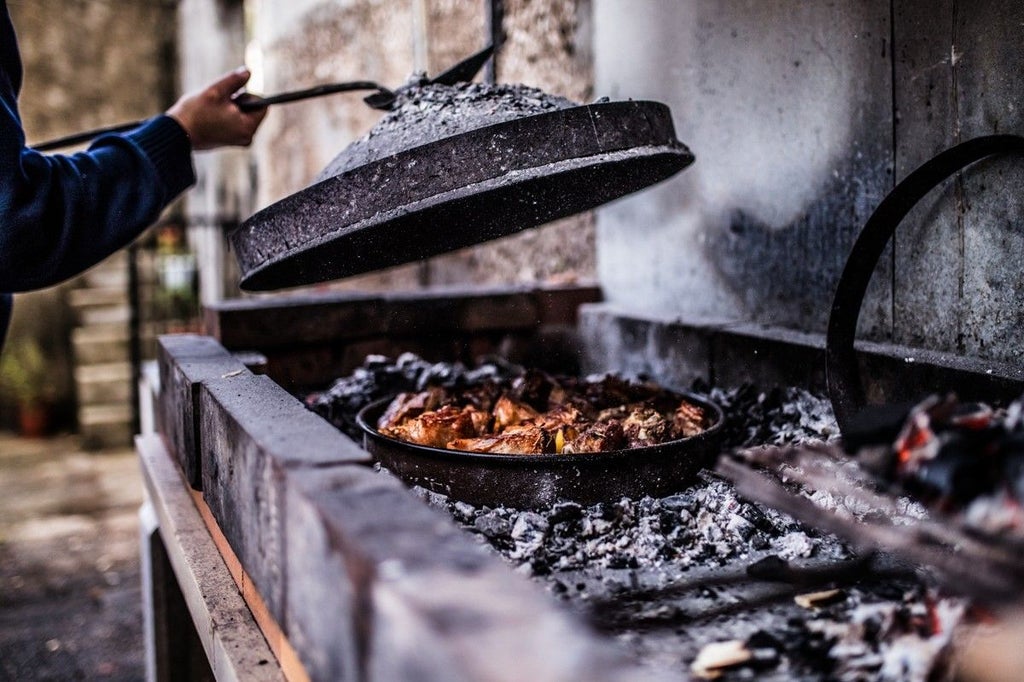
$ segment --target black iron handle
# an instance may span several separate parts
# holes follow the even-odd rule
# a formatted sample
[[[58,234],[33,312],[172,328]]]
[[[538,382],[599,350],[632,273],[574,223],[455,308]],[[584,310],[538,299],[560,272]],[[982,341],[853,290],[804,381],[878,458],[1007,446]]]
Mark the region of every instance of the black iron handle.
[[[373,90],[378,91],[364,99],[368,105],[377,109],[387,109],[395,99],[394,93],[372,81],[355,81],[351,82],[326,84],[301,90],[287,92],[267,97],[261,97],[248,93],[243,93],[232,99],[241,111],[249,112],[275,104],[297,101],[342,92],[357,90]],[[48,151],[72,146],[86,142],[105,134],[124,132],[144,124],[144,119],[91,130],[74,134],[32,145],[35,151]]]
[[[305,89],[277,94],[272,96],[262,97],[247,92],[237,96],[234,100],[239,109],[246,112],[253,111],[274,104],[290,102],[342,92],[357,90],[375,90],[380,93],[391,94],[389,90],[372,81],[355,81],[351,82],[326,84]]]
[[[826,345],[826,378],[829,395],[840,429],[846,431],[852,417],[867,404],[854,349],[855,334],[864,296],[877,263],[895,230],[912,208],[934,188],[959,170],[990,155],[1009,153],[1024,153],[1024,137],[1013,135],[992,135],[975,138],[952,147],[927,161],[894,187],[869,218],[853,246],[836,289],[829,320]]]

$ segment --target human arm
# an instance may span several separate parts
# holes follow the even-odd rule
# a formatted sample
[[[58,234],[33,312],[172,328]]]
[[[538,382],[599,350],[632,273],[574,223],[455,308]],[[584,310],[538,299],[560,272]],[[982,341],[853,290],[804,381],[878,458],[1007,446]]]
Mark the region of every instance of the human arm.
[[[27,148],[16,103],[21,74],[16,50],[0,51],[0,291],[25,291],[55,284],[93,265],[130,242],[159,216],[160,210],[196,180],[191,165],[192,147],[206,149],[229,144],[248,144],[266,111],[242,113],[230,98],[249,77],[245,70],[231,72],[201,91],[181,98],[165,115],[155,117],[129,133],[101,137],[86,151],[71,155],[44,155]],[[13,32],[5,12],[0,17],[0,43],[13,44]]]
[[[250,74],[246,67],[240,67],[199,91],[182,97],[166,113],[178,122],[188,134],[193,149],[198,151],[229,145],[248,145],[266,113],[266,107],[247,112],[241,110],[235,103],[234,96],[248,81]]]

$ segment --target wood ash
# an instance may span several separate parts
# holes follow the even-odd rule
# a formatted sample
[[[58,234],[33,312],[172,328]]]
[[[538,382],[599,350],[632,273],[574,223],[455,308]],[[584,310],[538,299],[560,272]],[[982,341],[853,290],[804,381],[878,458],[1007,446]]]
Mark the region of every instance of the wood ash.
[[[408,84],[397,90],[396,99],[390,111],[363,137],[353,142],[328,164],[314,182],[319,182],[365,164],[416,146],[479,128],[533,115],[579,106],[576,102],[523,85],[512,84],[459,83],[451,86],[427,83],[422,76],[413,76]]]
[[[652,669],[720,679],[895,680],[931,679],[942,668],[952,634],[963,616],[964,602],[940,596],[909,567],[884,555],[858,554],[837,537],[740,496],[729,482],[707,471],[698,484],[663,498],[624,499],[587,506],[568,501],[540,510],[478,507],[419,488],[414,489],[426,502],[444,510],[517,571],[534,579],[601,631],[613,637]],[[755,446],[834,442],[839,434],[828,400],[797,388],[715,387],[698,382],[689,390],[717,403],[725,411],[725,450]],[[354,413],[373,400],[434,383],[451,385],[488,376],[506,376],[521,369],[500,360],[471,368],[455,363],[430,363],[408,353],[394,361],[372,355],[352,376],[339,379],[325,392],[307,397],[307,405],[358,439]],[[824,499],[835,508],[843,508],[844,498]],[[729,643],[728,655],[715,654],[717,646]]]

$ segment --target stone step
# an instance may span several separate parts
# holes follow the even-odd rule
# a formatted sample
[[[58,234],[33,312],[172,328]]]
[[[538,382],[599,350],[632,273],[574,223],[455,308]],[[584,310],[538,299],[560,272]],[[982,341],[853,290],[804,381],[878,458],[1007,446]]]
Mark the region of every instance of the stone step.
[[[79,405],[86,406],[108,404],[129,404],[132,398],[132,384],[131,367],[129,362],[116,362],[76,367],[74,372]]]
[[[78,311],[79,324],[83,326],[118,324],[126,326],[130,318],[130,307],[127,305],[116,306],[88,308]]]
[[[75,361],[78,366],[82,366],[125,361],[129,359],[129,334],[126,324],[97,324],[87,327],[79,327],[72,330],[72,343]]]
[[[100,263],[86,271],[80,278],[90,287],[113,288],[121,288],[127,290],[128,280],[127,265],[128,261],[126,252],[122,250],[109,257]]]
[[[128,306],[128,293],[125,287],[90,287],[75,289],[69,292],[69,305],[78,311],[99,307]]]
[[[79,433],[82,439],[83,447],[87,449],[98,449],[130,445],[133,439],[132,416],[129,401],[121,404],[81,406],[78,413]]]

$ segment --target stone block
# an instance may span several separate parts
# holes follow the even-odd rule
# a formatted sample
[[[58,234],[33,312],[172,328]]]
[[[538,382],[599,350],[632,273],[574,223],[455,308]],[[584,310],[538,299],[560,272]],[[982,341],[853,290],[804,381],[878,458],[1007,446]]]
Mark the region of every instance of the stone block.
[[[99,405],[83,406],[79,411],[78,417],[79,423],[79,434],[83,441],[83,446],[87,449],[100,449],[112,447],[124,447],[130,445],[133,437],[132,420],[132,413],[129,403],[118,405]]]
[[[246,367],[212,338],[198,335],[162,335],[158,340],[158,358],[161,393],[158,422],[163,426],[162,434],[171,452],[181,467],[189,484],[198,491],[202,485],[197,405],[198,399],[198,387],[203,381],[228,375],[248,374]]]
[[[129,337],[127,327],[121,324],[112,323],[72,329],[72,343],[75,360],[77,364],[84,365],[117,362],[126,360],[129,355]]]
[[[342,463],[370,463],[369,455],[327,422],[312,412],[268,377],[245,372],[205,380],[199,384],[198,416],[199,446],[204,500],[245,570],[251,576],[271,615],[280,623],[284,616],[283,524],[284,518],[282,483],[289,468],[318,467]]]
[[[809,390],[821,392],[825,391],[825,341],[823,336],[759,325],[738,323],[719,330],[714,339],[713,371],[715,382],[721,386],[738,386],[744,383],[750,383],[766,388],[777,386],[799,386]]]
[[[379,297],[352,293],[315,296],[293,296],[274,299],[234,299],[207,306],[204,310],[204,323],[207,331],[226,347],[235,350],[265,350],[284,346],[313,345],[357,338],[386,332],[387,314]]]
[[[524,580],[454,525],[448,517],[416,500],[391,475],[353,467],[289,470],[286,475],[287,605],[286,631],[313,679],[342,679],[354,666],[365,679],[487,680],[612,680],[645,679],[617,648],[600,639],[571,613],[561,609],[539,586]]]
[[[74,372],[78,402],[82,405],[120,403],[127,404],[131,403],[131,384],[132,380],[130,363],[125,362],[113,363],[77,367]]]

